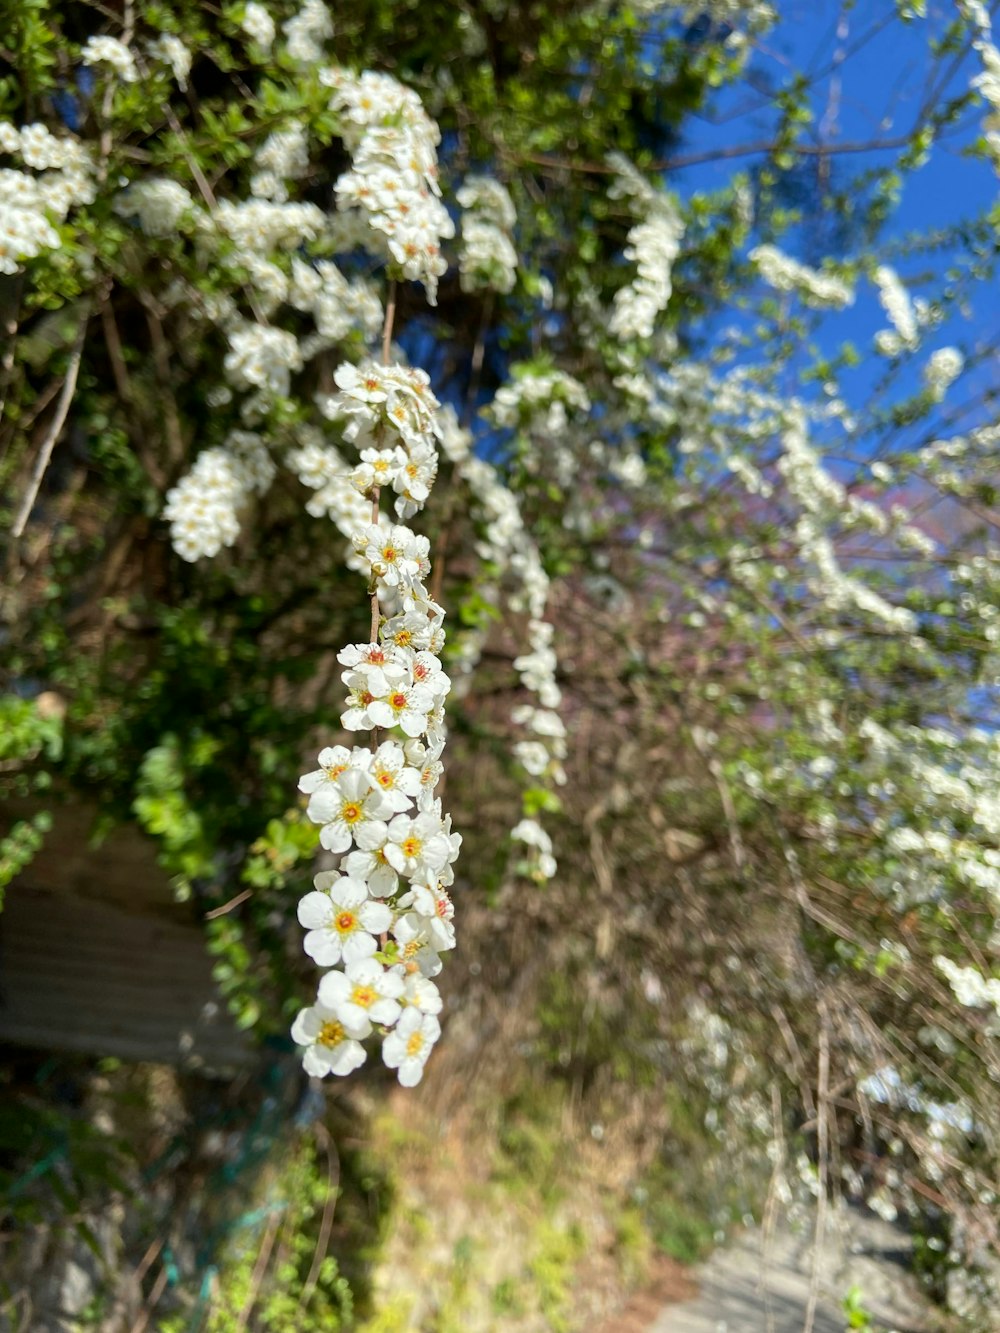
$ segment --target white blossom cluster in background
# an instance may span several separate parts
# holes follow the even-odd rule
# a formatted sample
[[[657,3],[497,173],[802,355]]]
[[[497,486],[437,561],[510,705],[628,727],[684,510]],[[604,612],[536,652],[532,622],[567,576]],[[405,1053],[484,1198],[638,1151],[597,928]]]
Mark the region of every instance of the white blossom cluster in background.
[[[571,489],[577,473],[578,456],[571,428],[572,423],[590,413],[591,403],[586,390],[580,382],[562,370],[542,370],[526,364],[512,366],[509,380],[498,389],[485,414],[497,427],[514,430],[519,462],[529,474],[551,476],[563,490]]]
[[[62,242],[57,226],[64,221],[74,206],[93,202],[96,196],[94,163],[87,148],[74,138],[54,135],[41,123],[28,124],[19,128],[7,121],[0,121],[0,155],[18,159],[26,170],[0,166],[0,273],[15,274],[28,261],[45,251],[58,248]]]
[[[171,525],[171,539],[175,549],[186,560],[193,561],[214,556],[224,547],[233,546],[240,532],[239,514],[254,493],[263,494],[273,481],[276,469],[260,436],[248,431],[232,431],[221,447],[204,450],[189,473],[167,494],[163,515]]]
[[[265,52],[269,52],[276,36],[276,29],[273,19],[265,6],[254,0],[249,0],[244,9],[241,26],[244,33]]]
[[[922,328],[931,321],[931,313],[925,302],[911,300],[909,293],[896,272],[891,266],[883,264],[876,268],[873,276],[881,304],[892,325],[892,329],[879,331],[875,337],[875,350],[887,357],[895,357],[906,351],[913,351],[918,347]]]
[[[971,80],[971,87],[978,91],[987,105],[988,111],[983,120],[983,131],[987,149],[996,171],[1000,175],[1000,54],[992,39],[992,22],[989,11],[982,0],[959,0],[959,7],[974,29],[973,46],[979,57],[982,67],[981,72]]]
[[[321,0],[305,0],[301,8],[282,25],[286,41],[286,53],[289,59],[302,66],[311,66],[323,60],[325,53],[322,43],[332,37],[334,32],[332,17],[328,8]]]
[[[102,35],[89,37],[81,52],[81,58],[84,65],[93,66],[107,66],[121,81],[130,83],[138,80],[139,74],[133,53],[125,43],[111,36]]]
[[[853,304],[854,292],[846,282],[832,274],[811,268],[795,260],[770,244],[756,246],[749,254],[749,259],[755,264],[763,279],[768,285],[781,292],[795,293],[807,306],[819,309],[842,309]]]
[[[187,80],[192,64],[192,53],[180,38],[171,33],[161,33],[159,37],[146,45],[147,54],[153,59],[168,66],[179,88],[183,91],[187,89]]]
[[[629,199],[633,211],[643,219],[628,232],[625,258],[636,264],[638,272],[634,280],[617,291],[609,327],[611,334],[622,340],[652,337],[656,316],[666,308],[672,291],[671,267],[679,254],[685,225],[676,202],[663,191],[654,190],[628,160],[618,153],[608,158],[617,175],[608,197]]]
[[[437,283],[448,267],[441,251],[441,240],[454,237],[454,225],[440,198],[436,147],[441,138],[437,125],[425,112],[418,96],[389,76],[368,70],[356,76],[340,68],[323,71],[320,79],[332,89],[331,108],[342,116],[342,134],[352,157],[352,168],[336,182],[338,208],[360,210],[377,236],[383,238],[388,255],[400,267],[404,278],[423,282],[430,304],[435,304]]]
[[[964,369],[964,358],[960,351],[953,347],[945,347],[937,350],[931,355],[922,371],[925,387],[935,402],[941,402],[949,389]]]
[[[460,279],[462,291],[492,290],[502,293],[511,292],[516,280],[517,254],[511,239],[517,219],[513,202],[507,189],[494,177],[470,174],[456,193],[457,202],[464,211],[461,222]]]
[[[254,155],[254,164],[256,171],[251,181],[251,193],[257,197],[283,203],[288,197],[287,183],[301,178],[308,172],[309,163],[308,141],[304,126],[299,121],[291,121],[280,130],[274,131]]]
[[[441,448],[455,468],[456,477],[467,485],[478,534],[475,550],[485,573],[476,590],[480,599],[499,608],[502,586],[511,612],[527,616],[528,651],[513,659],[523,687],[538,700],[513,707],[510,720],[523,731],[513,743],[512,753],[524,774],[526,788],[554,788],[567,781],[562,762],[567,755],[566,728],[558,711],[562,695],[555,678],[557,662],[551,643],[554,630],[545,620],[550,584],[535,543],[525,525],[517,498],[492,464],[472,453],[472,435],[460,426],[452,410],[445,408],[440,415]],[[551,838],[535,817],[526,815],[510,833],[513,840],[525,845],[518,871],[539,882],[554,877],[557,867]],[[487,627],[482,625],[462,631],[454,655],[461,689],[479,661],[488,634]]]
[[[379,615],[369,643],[350,644],[338,654],[348,698],[340,723],[346,732],[370,732],[370,747],[333,745],[320,752],[318,769],[303,776],[299,788],[309,796],[307,816],[320,827],[321,846],[341,858],[337,871],[317,874],[314,890],[299,903],[299,920],[306,929],[305,950],[326,971],[315,1004],[301,1011],[291,1029],[308,1072],[318,1076],[350,1073],[367,1058],[362,1042],[377,1030],[383,1036],[382,1057],[405,1087],[417,1084],[440,1030],[441,997],[432,979],[441,969],[440,954],[454,947],[453,906],[449,892],[461,841],[434,793],[443,770],[441,759],[445,743],[444,703],[452,685],[438,657],[444,645],[443,611],[430,597],[425,582],[430,570],[428,541],[402,525],[373,523],[355,533],[352,542],[374,581]],[[349,422],[345,434],[363,454],[375,440],[393,458],[423,458],[434,449],[436,403],[425,376],[404,366],[344,363],[337,372],[336,411]],[[353,482],[377,514],[384,478],[374,469]]]

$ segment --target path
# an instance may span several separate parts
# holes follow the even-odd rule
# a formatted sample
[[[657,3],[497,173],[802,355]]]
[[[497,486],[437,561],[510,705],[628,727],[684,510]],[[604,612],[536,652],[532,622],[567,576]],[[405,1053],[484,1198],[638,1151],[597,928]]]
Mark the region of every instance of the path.
[[[648,1329],[648,1333],[803,1333],[810,1288],[812,1237],[778,1228],[764,1260],[760,1232],[747,1233],[713,1255],[696,1274],[700,1293],[693,1299],[664,1307]],[[842,1301],[854,1284],[860,1289],[862,1306],[872,1315],[876,1327],[903,1333],[928,1333],[935,1327],[906,1267],[909,1255],[909,1238],[897,1227],[850,1208],[824,1247],[820,1266],[819,1299],[812,1333],[844,1333],[846,1322]]]

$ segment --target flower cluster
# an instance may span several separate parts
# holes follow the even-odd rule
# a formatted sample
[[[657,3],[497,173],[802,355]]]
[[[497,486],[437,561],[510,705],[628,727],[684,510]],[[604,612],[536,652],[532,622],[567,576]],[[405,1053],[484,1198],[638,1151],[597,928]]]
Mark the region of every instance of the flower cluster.
[[[876,350],[889,357],[898,355],[901,351],[915,349],[919,340],[919,330],[917,314],[907,291],[894,269],[884,264],[877,267],[874,274],[874,280],[878,289],[879,299],[892,325],[892,330],[884,330],[875,335]]]
[[[241,27],[248,37],[265,51],[269,51],[275,39],[276,31],[274,22],[266,7],[255,0],[251,0],[245,7],[241,23]]]
[[[185,218],[191,216],[194,209],[194,202],[189,191],[178,182],[163,177],[149,177],[131,185],[128,190],[118,195],[114,202],[114,210],[121,217],[137,217],[141,229],[147,236],[161,238],[172,236],[179,230]]]
[[[232,431],[222,447],[204,450],[189,473],[168,492],[163,513],[171,525],[171,537],[174,547],[183,558],[191,562],[216,555],[221,548],[233,545],[240,531],[238,513],[252,494],[266,491],[274,477],[276,469],[260,436],[247,431]]]
[[[181,91],[187,89],[187,79],[191,69],[193,57],[191,51],[179,37],[168,33],[161,33],[159,37],[147,45],[146,50],[151,58],[161,62],[169,67]]]
[[[108,65],[123,82],[135,82],[140,78],[133,54],[125,43],[110,36],[91,36],[81,51],[81,59],[85,65]]]
[[[291,121],[282,129],[272,133],[254,155],[255,173],[251,181],[251,193],[256,197],[283,202],[288,198],[286,182],[300,178],[308,171],[309,162],[307,137],[303,125],[297,121]]]
[[[503,293],[511,291],[516,280],[517,256],[511,237],[517,219],[513,202],[506,188],[492,176],[470,175],[456,194],[457,203],[464,209],[461,230],[462,245],[459,261],[462,291],[494,290]]]
[[[422,371],[401,365],[381,366],[371,361],[360,366],[342,365],[334,376],[339,392],[321,401],[321,409],[327,417],[342,424],[344,437],[360,450],[360,462],[351,474],[351,481],[359,493],[369,498],[381,490],[392,490],[396,515],[401,519],[412,517],[427,499],[437,474],[438,461],[435,414],[438,404],[429,387],[429,377]]]
[[[842,309],[853,304],[854,294],[849,285],[832,274],[813,269],[797,261],[771,245],[759,245],[749,253],[749,258],[756,266],[765,282],[776,290],[784,292],[795,292],[805,305],[820,309],[827,308]]]
[[[321,980],[316,1004],[300,1012],[292,1031],[308,1072],[347,1074],[366,1059],[362,1042],[377,1028],[384,1034],[383,1059],[405,1087],[416,1084],[439,1032],[440,994],[431,979],[441,970],[440,954],[454,947],[453,907],[449,893],[461,840],[434,793],[442,772],[445,700],[452,687],[438,656],[444,644],[443,613],[423,584],[430,570],[427,540],[404,526],[373,522],[353,536],[354,547],[370,574],[374,600],[372,641],[349,645],[338,654],[348,698],[340,721],[346,732],[370,731],[371,748],[336,746],[321,751],[318,769],[300,779],[300,789],[309,796],[307,815],[320,827],[321,846],[342,858],[338,871],[317,874],[314,889],[299,905],[299,920],[307,930],[304,949],[320,966],[332,968]],[[396,470],[409,451],[433,446],[435,401],[424,376],[403,366],[344,365],[338,371],[335,411],[348,419],[345,435],[360,447],[367,484],[359,487],[371,501],[377,519],[380,486],[394,483],[363,456],[388,453]],[[396,500],[419,507],[411,486],[400,480]]]
[[[955,347],[945,347],[937,350],[932,354],[923,369],[923,379],[928,392],[935,402],[941,402],[948,390],[964,369],[964,357]]]
[[[612,334],[623,341],[652,337],[655,318],[668,304],[672,289],[671,270],[679,251],[685,228],[678,209],[670,196],[652,189],[627,160],[616,154],[609,160],[619,174],[609,193],[612,198],[630,197],[642,220],[628,232],[625,257],[637,265],[638,273],[635,279],[616,293],[609,327]]]
[[[352,168],[336,182],[338,208],[361,210],[405,278],[423,282],[430,303],[435,304],[438,279],[448,266],[441,252],[441,240],[454,236],[454,224],[440,199],[436,147],[440,140],[440,129],[427,115],[417,95],[387,75],[366,70],[358,77],[341,69],[329,69],[320,76],[332,90],[330,107],[342,117],[341,133],[352,155]]]
[[[1000,174],[1000,54],[992,39],[992,21],[988,10],[981,0],[959,0],[959,7],[975,31],[972,44],[980,59],[982,71],[971,80],[970,86],[979,92],[989,109],[983,121],[984,137],[988,154],[992,159],[996,170]]]
[[[0,153],[19,158],[25,167],[43,173],[39,175],[8,168],[0,169],[0,273],[15,274],[28,261],[46,250],[58,248],[62,241],[55,225],[64,221],[72,207],[93,202],[95,195],[93,163],[87,150],[75,139],[54,136],[40,122],[19,127],[0,120]]]
[[[333,36],[334,29],[330,12],[322,0],[306,0],[301,9],[282,25],[286,40],[286,53],[288,58],[298,64],[306,66],[314,64],[323,59],[324,51],[321,43]]]

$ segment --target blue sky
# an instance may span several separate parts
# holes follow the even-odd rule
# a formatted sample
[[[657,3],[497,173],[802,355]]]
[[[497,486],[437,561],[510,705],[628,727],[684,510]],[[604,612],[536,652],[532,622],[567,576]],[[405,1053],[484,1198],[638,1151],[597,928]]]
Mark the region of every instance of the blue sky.
[[[747,74],[737,85],[720,91],[708,113],[690,119],[678,156],[696,155],[770,139],[776,119],[770,97],[800,71],[810,76],[814,120],[803,139],[829,145],[889,139],[908,133],[920,121],[926,104],[965,92],[980,63],[974,52],[939,61],[930,49],[956,15],[954,4],[928,0],[927,17],[906,23],[897,18],[894,0],[863,0],[852,7],[829,0],[783,0],[778,24],[758,40]],[[997,180],[990,163],[967,152],[979,136],[983,109],[977,101],[934,148],[927,165],[906,175],[901,204],[879,239],[879,254],[889,253],[907,233],[948,227],[991,208],[997,196]],[[826,352],[849,339],[865,354],[863,364],[844,379],[848,401],[862,407],[887,365],[872,349],[873,334],[888,325],[873,287],[861,281],[853,308],[821,319],[817,340]],[[919,368],[933,349],[952,343],[967,353],[994,334],[995,281],[980,284],[970,310],[929,333],[911,364],[900,371],[897,394],[919,388]],[[751,168],[760,156],[707,162],[668,171],[665,182],[683,197],[723,187],[740,167]],[[833,159],[834,180],[843,180],[866,170],[891,168],[898,154],[896,149],[844,154]],[[915,280],[914,296],[934,291],[917,283],[921,273],[945,270],[950,256],[947,248],[930,259],[891,257],[902,278]],[[781,247],[809,262],[809,239],[799,229],[782,238]],[[993,358],[972,375],[979,388],[997,381]],[[720,319],[732,323],[733,311],[723,311]]]

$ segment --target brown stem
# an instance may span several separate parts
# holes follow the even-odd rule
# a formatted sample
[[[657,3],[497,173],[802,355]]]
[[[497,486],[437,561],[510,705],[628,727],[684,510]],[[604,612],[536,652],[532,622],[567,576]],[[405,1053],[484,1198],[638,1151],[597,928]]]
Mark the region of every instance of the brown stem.
[[[382,362],[385,367],[389,365],[391,342],[396,309],[396,280],[392,279],[389,284],[382,335]],[[377,587],[377,580],[373,575],[371,591],[371,615],[370,642],[375,645],[378,641],[380,611]],[[372,526],[377,527],[379,519],[380,488],[376,487],[372,493],[372,507],[371,520]],[[378,746],[378,728],[373,728],[371,734],[371,747],[374,752]]]
[[[16,539],[20,538],[28,521],[55,445],[66,421],[75,391],[90,312],[88,304],[82,317],[64,380],[62,390],[53,419],[41,447],[23,500],[12,529],[12,536]]]
[[[392,279],[389,284],[382,336],[382,365],[389,366],[391,342],[396,309],[396,280]],[[380,614],[376,582],[373,578],[371,598],[371,643],[377,643]],[[373,526],[378,526],[380,490],[376,487],[372,494],[372,509],[371,522]]]
[[[390,351],[396,308],[396,297],[397,287],[396,280],[392,279],[389,284],[383,329],[382,342],[382,362],[384,366],[388,366],[390,361]]]

